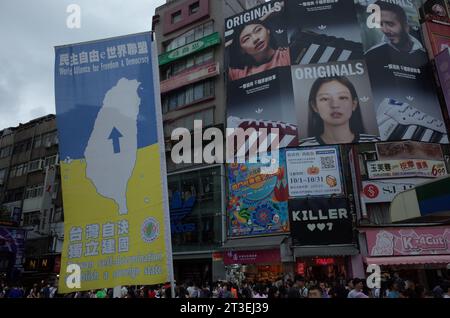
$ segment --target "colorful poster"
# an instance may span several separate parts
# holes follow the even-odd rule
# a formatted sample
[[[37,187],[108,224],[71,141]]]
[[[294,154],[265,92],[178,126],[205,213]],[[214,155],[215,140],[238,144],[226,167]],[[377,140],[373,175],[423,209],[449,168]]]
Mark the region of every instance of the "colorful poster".
[[[382,141],[409,140],[447,144],[449,141],[434,83],[432,70],[428,58],[427,53],[421,40],[419,17],[415,1],[358,0],[356,5],[360,21],[365,59],[369,72],[380,134]],[[367,6],[376,4],[380,10],[380,24],[373,23],[373,13]]]
[[[370,256],[396,256],[419,255],[435,255],[450,254],[450,229],[445,227],[421,227],[417,228],[388,229],[380,230],[374,230],[370,229],[366,230],[367,245]]]
[[[65,293],[76,291],[113,287],[121,285],[152,284],[162,283],[170,280],[172,276],[172,261],[165,164],[156,49],[149,33],[133,35],[60,47],[56,47],[55,78],[56,109],[60,148],[62,189],[65,215],[65,238],[63,247],[59,291]],[[67,278],[77,281],[67,269],[69,264],[79,265],[81,272],[81,287],[67,284]]]
[[[408,159],[404,160],[395,160],[373,161],[367,162],[368,179],[386,179],[399,178],[416,177],[435,178],[447,175],[446,165],[444,161],[427,160],[417,159]]]
[[[338,148],[334,147],[328,148],[317,148],[297,150],[287,150],[286,155],[287,177],[290,197],[326,196],[329,195],[343,195],[343,191],[340,167],[339,153]]]
[[[230,164],[228,166],[229,198],[227,207],[229,236],[233,237],[279,233],[283,233],[289,231],[288,218],[288,192],[287,183],[285,175],[285,169],[280,163],[284,163],[285,157],[284,151],[279,151],[279,160],[272,156],[264,156],[260,158],[258,163]]]
[[[375,144],[377,151],[379,161],[380,160],[393,160],[400,159],[398,160],[411,159],[439,160],[443,160],[444,158],[442,150],[441,145],[437,144],[426,143],[411,141],[404,141],[400,142],[380,143]]]
[[[352,214],[348,202],[346,198],[310,198],[306,199],[297,199],[289,200],[289,214],[291,230],[291,234],[294,246],[310,246],[331,245],[352,244],[354,240],[353,235],[353,227]]]

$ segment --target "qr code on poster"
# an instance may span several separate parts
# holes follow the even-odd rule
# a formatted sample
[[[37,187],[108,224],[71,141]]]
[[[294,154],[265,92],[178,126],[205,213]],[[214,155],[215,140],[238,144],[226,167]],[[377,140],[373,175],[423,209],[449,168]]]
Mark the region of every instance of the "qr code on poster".
[[[326,156],[328,157],[322,157],[320,158],[321,162],[321,165],[322,169],[335,169],[336,167],[335,157],[331,156]]]

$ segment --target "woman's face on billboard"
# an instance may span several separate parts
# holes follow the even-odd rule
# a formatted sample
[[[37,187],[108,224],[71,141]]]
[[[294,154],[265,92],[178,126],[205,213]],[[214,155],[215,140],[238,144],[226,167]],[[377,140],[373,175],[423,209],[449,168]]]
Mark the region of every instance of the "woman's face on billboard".
[[[270,36],[270,32],[267,28],[260,24],[250,24],[245,27],[242,31],[239,38],[241,47],[244,52],[245,53],[251,56],[256,56],[265,52],[269,48]]]
[[[325,124],[333,126],[339,126],[349,122],[353,112],[357,106],[357,102],[352,97],[350,90],[344,85],[337,81],[332,81],[327,83],[322,84],[317,93],[313,107],[314,111],[318,113]]]

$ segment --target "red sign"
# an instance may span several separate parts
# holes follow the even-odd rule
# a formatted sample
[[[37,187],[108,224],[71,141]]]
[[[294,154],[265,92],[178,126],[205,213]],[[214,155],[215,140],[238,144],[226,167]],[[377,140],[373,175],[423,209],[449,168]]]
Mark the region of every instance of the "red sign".
[[[297,263],[297,274],[304,276],[305,274],[305,263],[302,262],[300,263],[301,262]]]
[[[444,50],[450,47],[450,26],[447,24],[436,23],[428,21],[424,23],[423,30],[425,42],[430,56],[430,59],[434,59],[434,57]]]
[[[416,228],[387,229],[379,230],[374,230],[370,229],[366,230],[366,234],[368,249],[370,256],[394,256],[417,255],[435,255],[450,254],[450,227],[420,227]]]
[[[178,75],[166,80],[161,82],[160,86],[161,90],[161,93],[165,93],[176,89],[183,86],[203,80],[207,78],[213,77],[219,75],[219,63],[214,62],[209,64],[198,67],[182,73]]]
[[[319,266],[324,266],[331,265],[335,264],[335,262],[334,258],[318,258],[316,259],[315,260],[315,264]]]
[[[369,184],[365,186],[363,190],[366,197],[371,198],[369,199],[373,199],[379,196],[379,191],[377,187],[373,184]]]
[[[272,250],[267,250],[245,251],[229,251],[224,253],[224,265],[239,264],[265,264],[276,263],[281,262],[280,249],[274,249]]]

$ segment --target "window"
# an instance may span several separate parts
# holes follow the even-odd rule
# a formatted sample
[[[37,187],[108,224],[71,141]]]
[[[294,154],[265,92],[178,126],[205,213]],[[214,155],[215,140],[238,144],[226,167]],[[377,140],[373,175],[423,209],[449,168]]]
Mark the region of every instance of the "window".
[[[3,185],[6,175],[6,168],[2,169],[0,169],[0,186]]]
[[[31,172],[36,171],[42,169],[42,159],[38,159],[38,160],[31,161],[29,164],[28,171]]]
[[[25,164],[22,164],[12,167],[10,173],[10,177],[19,177],[26,174],[27,172],[28,164],[24,163]]]
[[[165,50],[166,52],[174,50],[178,48],[208,35],[212,34],[214,31],[213,25],[213,21],[210,21],[195,28],[181,35],[176,38],[171,40],[166,46]],[[173,20],[173,14],[172,17]]]
[[[181,22],[182,14],[181,10],[176,12],[171,15],[171,23],[174,24],[179,22],[180,20]]]
[[[198,0],[197,2],[194,3],[189,6],[189,15],[192,15],[198,12],[200,8],[200,4]]]
[[[191,68],[199,66],[213,61],[214,57],[214,52],[212,49],[207,51],[199,53],[175,63],[171,64],[162,72],[163,76],[163,80],[168,79]]]
[[[40,184],[36,185],[30,186],[26,188],[25,197],[25,199],[29,199],[33,198],[40,197],[43,195],[43,184]]]
[[[40,213],[39,211],[35,211],[35,212],[24,213],[24,218],[23,225],[26,226],[30,226],[39,225],[40,221]]]
[[[170,138],[172,131],[177,128],[182,127],[187,129],[193,131],[194,120],[202,120],[204,128],[214,125],[214,108],[209,108],[211,109],[204,110],[178,119],[171,122],[164,123],[164,132],[166,138]]]
[[[58,144],[58,140],[57,133],[58,132],[55,131],[42,135],[42,143],[44,147],[50,147],[53,145]]]
[[[12,146],[7,146],[0,149],[0,158],[2,158],[10,156],[12,151]]]
[[[22,200],[23,194],[23,188],[16,188],[18,189],[14,189],[6,191],[5,194],[4,203],[13,202]]]
[[[163,113],[169,112],[203,99],[214,96],[214,81],[210,80],[205,81],[183,87],[181,90],[174,91],[167,95],[163,99]]]
[[[221,185],[220,168],[212,168],[210,169],[203,169],[187,173],[172,175],[168,176],[168,185],[170,214],[178,216],[171,219],[172,225],[172,240],[175,251],[182,251],[190,247],[195,246],[205,249],[209,246],[219,244],[221,237]],[[181,208],[184,212],[182,216],[178,213]]]
[[[55,156],[52,156],[45,158],[44,167],[46,167],[54,165],[57,163],[57,155],[53,155]]]
[[[30,150],[31,146],[31,139],[29,139],[18,143],[14,146],[13,153],[13,154],[17,154]]]
[[[34,143],[33,148],[37,148],[41,146],[42,144],[42,135],[38,135],[40,136],[36,136],[34,140]]]

